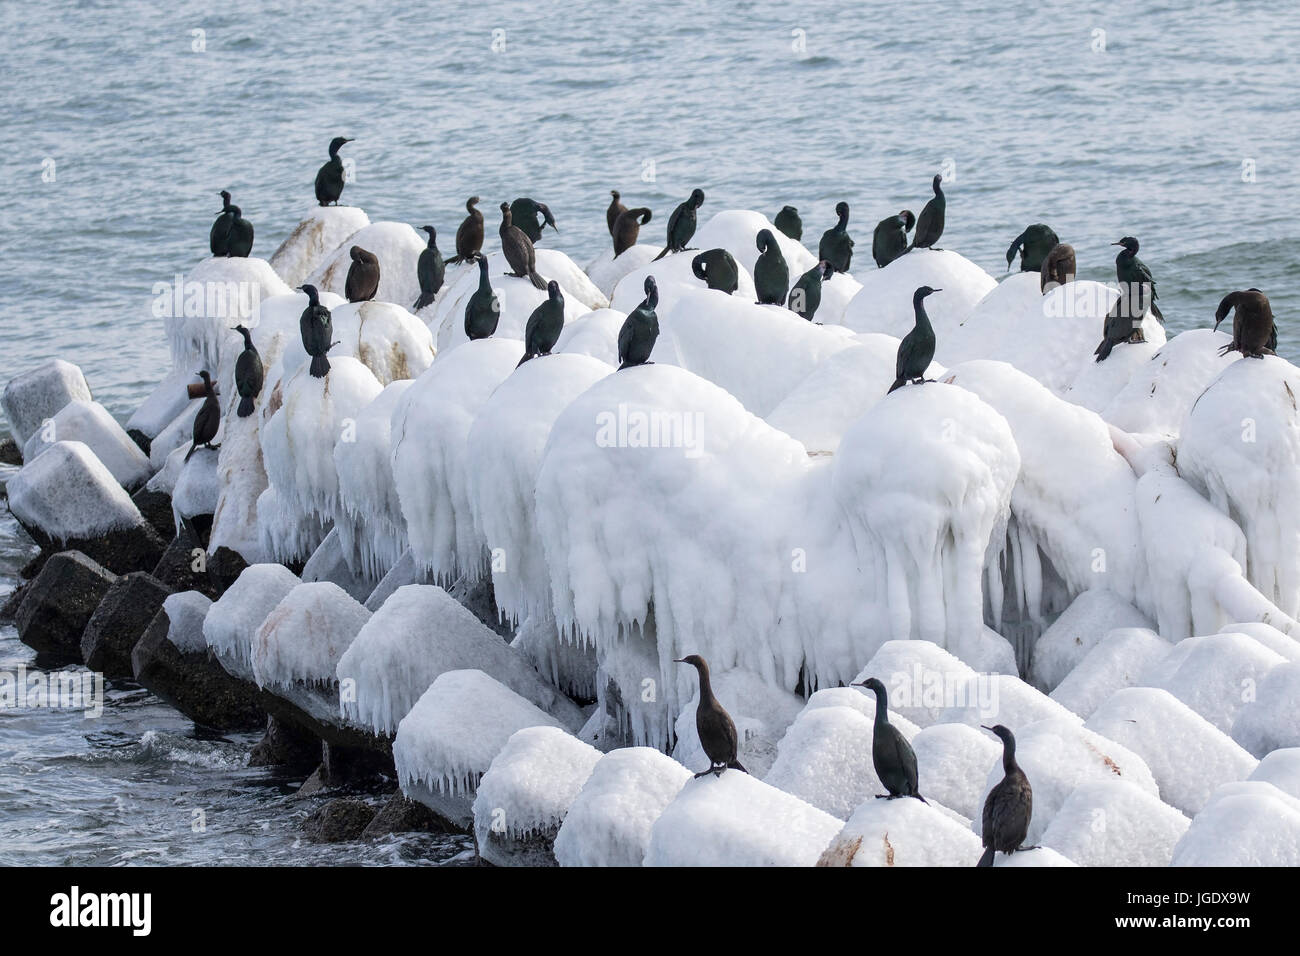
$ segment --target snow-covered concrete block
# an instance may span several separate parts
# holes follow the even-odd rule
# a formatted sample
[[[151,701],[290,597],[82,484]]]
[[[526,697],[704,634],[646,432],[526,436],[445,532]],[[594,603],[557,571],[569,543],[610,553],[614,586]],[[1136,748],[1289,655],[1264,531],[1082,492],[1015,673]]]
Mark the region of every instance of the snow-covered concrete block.
[[[92,398],[90,390],[79,367],[59,359],[53,359],[9,381],[0,399],[13,439],[21,449],[31,436],[37,433],[44,421],[52,418],[71,401],[91,402]]]

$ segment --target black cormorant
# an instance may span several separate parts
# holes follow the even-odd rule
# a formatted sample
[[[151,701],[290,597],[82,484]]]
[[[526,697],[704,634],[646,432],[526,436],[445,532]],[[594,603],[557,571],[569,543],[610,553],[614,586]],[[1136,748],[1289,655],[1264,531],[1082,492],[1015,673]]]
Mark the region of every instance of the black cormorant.
[[[946,199],[942,189],[942,175],[935,174],[932,181],[933,196],[924,206],[917,220],[911,248],[934,248],[934,244],[940,239],[944,230],[946,210]]]
[[[458,228],[455,239],[456,255],[446,261],[450,264],[473,261],[480,253],[484,237],[484,216],[475,206],[480,200],[478,196],[472,196],[466,202],[467,215]]]
[[[204,400],[193,422],[192,444],[184,459],[186,463],[200,446],[215,448],[211,443],[217,432],[221,415],[219,402],[210,375],[205,369],[196,373],[202,379],[204,387]]]
[[[617,190],[611,190],[610,192],[612,199],[606,211],[607,227],[609,232],[613,237],[615,224],[620,214],[628,210],[621,202],[621,193]]]
[[[432,303],[443,285],[445,277],[445,264],[441,253],[436,244],[436,230],[431,226],[427,225],[420,228],[428,234],[428,244],[420,254],[417,265],[417,276],[420,287],[420,294],[413,306],[413,311],[417,311]]]
[[[715,248],[697,254],[692,260],[692,271],[696,278],[704,281],[709,289],[722,291],[730,295],[737,291],[739,270],[735,260],[728,251],[722,248]]]
[[[230,227],[234,217],[231,204],[231,195],[229,191],[223,190],[219,192],[223,202],[222,209],[218,214],[210,230],[210,252],[215,257],[224,257],[228,255],[228,236]]]
[[[864,682],[853,684],[872,691],[875,696],[875,708],[872,749],[873,766],[878,777],[888,792],[877,797],[892,799],[903,797],[913,797],[928,804],[919,792],[917,761],[913,748],[898,728],[889,723],[887,693],[884,685],[878,678],[869,678]]]
[[[1233,322],[1232,341],[1220,349],[1221,354],[1236,350],[1249,357],[1261,358],[1266,354],[1274,354],[1277,342],[1277,332],[1269,300],[1260,290],[1252,288],[1245,291],[1235,291],[1225,296],[1220,302],[1215,315],[1215,330],[1230,311],[1235,309]]]
[[[924,374],[933,360],[936,346],[935,334],[924,305],[925,297],[942,290],[923,285],[915,291],[913,299],[915,320],[914,328],[901,340],[896,359],[896,380],[887,392],[891,392],[903,386],[906,382],[919,383],[924,381]]]
[[[233,328],[243,336],[244,348],[237,358],[235,366],[235,381],[240,400],[236,412],[239,417],[248,417],[254,410],[254,401],[260,392],[263,384],[264,372],[260,355],[253,342],[249,329],[241,324]]]
[[[499,227],[499,235],[504,255],[513,272],[507,274],[528,279],[536,289],[547,289],[547,282],[536,272],[535,257],[535,250],[531,241],[517,226],[513,225],[509,204],[502,202],[500,206],[502,214],[502,221]]]
[[[544,226],[550,226],[554,231],[558,231],[554,218],[547,205],[526,197],[521,197],[513,201],[510,205],[512,221],[534,244],[540,241]]]
[[[789,289],[789,269],[779,245],[770,229],[761,229],[756,237],[756,245],[760,252],[754,266],[753,275],[758,304],[784,305]]]
[[[1076,272],[1076,260],[1074,248],[1070,244],[1059,243],[1051,249],[1043,260],[1040,273],[1040,289],[1045,293],[1051,289],[1065,284],[1074,280]]]
[[[351,264],[345,280],[345,297],[350,302],[370,301],[375,297],[380,279],[380,264],[375,255],[359,246],[354,245],[350,247]]]
[[[908,233],[915,225],[916,219],[912,211],[904,209],[896,216],[888,217],[878,223],[874,230],[872,252],[873,258],[879,268],[883,268],[906,252],[908,248]]]
[[[1027,835],[1032,813],[1032,790],[1028,780],[1015,760],[1016,742],[1013,733],[1003,725],[982,728],[992,732],[1002,740],[1004,777],[989,793],[984,804],[982,819],[982,842],[985,849],[977,867],[991,867],[995,852],[1011,853],[1036,848],[1021,846]]]
[[[697,210],[705,200],[704,192],[696,187],[687,200],[678,205],[670,216],[666,231],[666,246],[656,258],[655,262],[670,253],[675,253],[687,250],[687,245],[695,233],[697,225]]]
[[[834,274],[828,262],[820,261],[813,268],[802,274],[791,289],[787,302],[788,308],[808,321],[813,320],[821,302],[823,282]]]
[[[1121,300],[1127,307],[1129,316],[1139,323],[1148,310],[1163,324],[1164,318],[1156,302],[1158,296],[1151,272],[1137,256],[1139,241],[1131,235],[1111,244],[1124,247],[1116,258],[1116,270],[1121,292]]]
[[[241,208],[232,204],[231,208],[232,218],[228,235],[227,256],[232,257],[247,258],[251,252],[254,240],[254,228],[250,221],[243,218]]]
[[[344,165],[338,154],[339,149],[345,144],[354,140],[350,138],[336,137],[331,141],[329,148],[329,160],[319,169],[315,181],[315,194],[320,206],[336,204],[341,195],[345,184]]]
[[[547,284],[548,298],[532,312],[526,324],[525,337],[525,353],[518,366],[538,356],[550,355],[563,329],[564,323],[564,300],[558,281],[552,280]]]
[[[497,296],[490,283],[488,262],[485,256],[480,255],[477,260],[480,274],[478,287],[468,301],[465,309],[464,330],[467,337],[471,340],[487,338],[494,334],[498,324],[500,315],[500,304]]]
[[[649,359],[659,334],[659,326],[656,311],[658,300],[657,286],[653,276],[647,276],[644,283],[645,298],[628,316],[620,330],[618,340],[619,370],[650,363]]]
[[[329,309],[319,303],[319,292],[314,285],[305,284],[300,288],[308,296],[308,304],[300,318],[300,332],[304,348],[311,359],[309,371],[312,377],[322,378],[330,371],[330,363],[326,355],[332,346],[332,317]]]
[[[651,209],[644,207],[638,207],[631,209],[624,209],[619,215],[612,229],[613,247],[616,258],[638,241],[640,227],[651,221],[652,216]]]
[[[726,768],[747,772],[737,759],[738,735],[733,721],[712,692],[708,665],[700,655],[694,654],[674,661],[695,666],[699,682],[699,701],[696,713],[696,727],[701,746],[710,763],[709,769],[696,773],[696,779],[711,773],[718,777]]]
[[[837,224],[822,235],[819,245],[818,258],[828,262],[834,271],[847,273],[850,268],[854,242],[847,232],[850,210],[849,205],[841,200],[834,208],[838,218]]]
[[[802,241],[802,222],[796,207],[786,204],[777,214],[774,220],[775,227],[788,237],[797,241]]]
[[[1021,257],[1020,272],[1041,272],[1043,261],[1055,246],[1059,244],[1059,238],[1050,227],[1042,223],[1036,223],[1030,225],[1012,241],[1006,253],[1006,259],[1009,270],[1018,251]]]

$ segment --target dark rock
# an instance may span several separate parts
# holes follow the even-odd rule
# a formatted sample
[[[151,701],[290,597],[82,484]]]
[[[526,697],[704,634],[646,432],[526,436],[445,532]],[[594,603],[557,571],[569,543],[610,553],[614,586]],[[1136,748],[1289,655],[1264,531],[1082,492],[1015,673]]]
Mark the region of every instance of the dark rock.
[[[480,859],[494,866],[558,867],[554,852],[554,841],[559,829],[557,825],[543,831],[530,833],[526,835],[504,834],[489,831],[486,842],[478,847]]]
[[[212,592],[218,595],[223,594],[249,565],[238,552],[224,546],[220,546],[207,557],[207,571]]]
[[[394,794],[379,811],[361,834],[362,838],[375,838],[394,833],[418,832],[445,833],[456,832],[453,828],[424,805],[408,798],[399,792]]]
[[[15,615],[15,623],[21,640],[53,663],[81,662],[81,639],[84,630],[118,577],[79,551],[63,551],[50,556],[39,574],[26,588]]]
[[[177,591],[195,590],[215,599],[219,594],[207,569],[208,558],[202,544],[196,541],[190,529],[183,527],[181,531],[170,543],[152,573],[155,578]]]
[[[308,768],[318,766],[322,757],[322,745],[320,740],[294,725],[270,716],[267,720],[266,736],[252,749],[249,766],[282,766]]]
[[[146,522],[127,529],[117,530],[93,538],[54,540],[37,527],[22,526],[46,555],[64,551],[79,551],[116,574],[151,571],[157,564],[166,546],[166,541]]]
[[[6,438],[0,441],[0,464],[4,465],[19,466],[22,464],[21,450],[12,438]]]
[[[362,800],[342,798],[329,801],[312,813],[303,823],[303,829],[310,838],[319,842],[335,843],[355,840],[359,838],[376,815],[375,809]]]
[[[472,613],[487,627],[509,642],[514,637],[515,629],[506,621],[502,621],[496,604],[493,584],[491,576],[485,574],[476,582],[470,583],[467,576],[463,576],[447,589],[447,593]]]
[[[121,576],[113,583],[86,625],[81,637],[82,658],[89,669],[102,672],[108,678],[133,677],[131,652],[172,590],[148,573],[137,572]]]
[[[137,681],[200,726],[219,731],[253,730],[266,724],[266,714],[258,705],[256,688],[230,676],[208,652],[183,652],[167,637],[170,624],[166,611],[159,609],[131,653],[131,665]]]
[[[146,455],[150,455],[152,439],[136,428],[131,428],[126,431],[128,435]]]
[[[329,789],[329,784],[325,776],[325,769],[323,763],[305,780],[295,793],[295,797],[308,797]]]
[[[0,622],[10,622],[14,620],[18,610],[30,584],[24,581],[19,583],[0,606]]]
[[[394,777],[396,772],[393,759],[390,753],[365,748],[342,746],[325,741],[322,768],[325,781],[331,786],[339,786],[372,783],[381,778]]]
[[[170,495],[162,491],[150,490],[147,485],[132,495],[132,500],[146,521],[160,536],[165,541],[170,541],[174,536],[176,530]]]

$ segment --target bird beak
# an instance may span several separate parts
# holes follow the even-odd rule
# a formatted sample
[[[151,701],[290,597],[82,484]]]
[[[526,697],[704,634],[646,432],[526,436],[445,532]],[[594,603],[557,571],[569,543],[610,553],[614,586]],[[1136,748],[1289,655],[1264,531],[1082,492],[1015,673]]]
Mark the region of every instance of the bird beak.
[[[1124,245],[1120,242],[1114,242],[1110,245],[1117,246]]]
[[[850,686],[866,687],[866,681],[862,682],[853,682]]]
[[[988,730],[988,731],[993,732],[991,727],[989,727],[985,725],[980,725],[982,730],[983,729]]]
[[[936,288],[932,290],[932,294],[937,293],[943,291],[943,289],[941,288]]]
[[[684,663],[687,662],[683,659],[674,659],[674,662],[679,663]]]

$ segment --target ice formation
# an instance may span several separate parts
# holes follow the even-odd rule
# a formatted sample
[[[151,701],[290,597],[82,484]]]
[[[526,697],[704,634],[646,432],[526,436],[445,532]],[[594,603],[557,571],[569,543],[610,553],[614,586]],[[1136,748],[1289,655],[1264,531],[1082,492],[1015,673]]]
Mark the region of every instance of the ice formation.
[[[1274,750],[1264,757],[1247,780],[1254,781],[1263,781],[1272,784],[1293,798],[1300,799],[1300,746]]]
[[[1141,676],[1140,684],[1165,689],[1225,733],[1231,734],[1236,714],[1247,701],[1255,699],[1255,689],[1272,669],[1286,660],[1245,634],[1220,634],[1189,638],[1178,642],[1168,654],[1150,664]]]
[[[92,402],[91,392],[79,367],[59,359],[53,359],[10,380],[6,385],[0,401],[9,424],[10,434],[21,449],[31,436],[37,433],[45,420],[52,418],[69,403],[75,401]]]
[[[758,233],[765,228],[771,231],[788,266],[792,283],[798,276],[812,268],[816,263],[815,257],[797,241],[787,236],[774,226],[763,214],[750,210],[721,210],[700,225],[690,244],[700,250],[725,248],[751,276],[759,254],[756,241]],[[680,255],[675,258],[685,258],[688,263],[695,253]]]
[[[1200,867],[1250,866],[1300,867],[1300,801],[1269,783],[1256,781],[1225,786],[1216,791],[1206,806],[1194,818],[1187,832],[1175,847],[1171,865]]]
[[[218,459],[219,452],[209,447],[196,449],[189,462],[181,462],[171,493],[172,510],[177,529],[181,529],[183,519],[197,516],[214,514],[219,494]],[[183,459],[179,451],[172,454]]]
[[[619,332],[627,317],[624,313],[611,309],[600,309],[585,314],[566,324],[553,351],[589,356],[616,368],[619,363],[617,340]]]
[[[296,288],[305,282],[310,274],[349,237],[370,224],[368,216],[358,207],[337,205],[327,207],[313,206],[271,257],[270,265],[289,286]]]
[[[738,759],[749,772],[761,778],[766,776],[776,756],[778,742],[804,706],[803,698],[772,686],[757,673],[741,668],[712,673],[713,692],[735,722],[738,736]],[[675,723],[677,742],[672,756],[694,773],[706,769],[711,764],[701,747],[696,726],[696,710],[698,703],[698,684],[687,665],[675,665],[680,699],[685,701]],[[692,696],[687,700],[681,686],[694,686]]]
[[[371,613],[336,585],[328,582],[296,584],[265,618],[253,637],[250,655],[254,678],[259,686],[281,686],[296,682],[333,683],[339,659],[371,617]]]
[[[945,361],[944,344],[962,320],[966,319],[983,297],[996,287],[996,281],[981,268],[955,252],[944,250],[914,249],[882,269],[858,271],[858,278],[863,287],[847,305],[842,322],[856,332],[882,332],[902,339],[916,324],[912,297],[917,288],[927,285],[942,291],[926,300],[926,309],[936,334],[938,360]]]
[[[215,553],[220,546],[238,553],[249,565],[264,562],[268,556],[262,546],[258,523],[257,503],[268,484],[262,455],[259,418],[255,415],[244,418],[228,413],[223,424],[223,436],[216,464],[218,488],[208,546],[209,553]]]
[[[299,578],[281,564],[253,564],[243,570],[235,581],[212,606],[204,620],[203,633],[208,646],[221,658],[246,665],[250,663],[254,639],[264,620],[289,593],[300,584]]]
[[[1113,780],[1079,784],[1068,796],[1043,834],[1042,843],[1082,866],[1168,866],[1177,843],[1190,826],[1190,819],[1145,790],[1117,777]]]
[[[339,244],[318,263],[306,280],[319,289],[342,295],[352,261],[350,250],[354,244],[372,253],[379,259],[380,280],[375,299],[408,308],[416,301],[420,293],[417,271],[418,257],[427,245],[427,239],[406,223],[388,222],[373,222],[359,228]]]
[[[1222,331],[1206,329],[1189,329],[1171,338],[1153,354],[1152,358],[1138,369],[1102,413],[1107,421],[1128,432],[1153,434],[1166,438],[1176,438],[1188,413],[1204,391],[1227,366],[1240,359],[1238,352],[1221,353],[1220,349],[1231,342],[1231,336]]]
[[[1102,703],[1118,690],[1136,685],[1147,667],[1166,656],[1172,646],[1148,628],[1115,628],[1092,647],[1051,693],[1051,697],[1074,713],[1086,719],[1092,715]]]
[[[331,363],[344,356],[354,357],[368,368],[382,386],[398,380],[414,378],[430,366],[434,358],[433,335],[421,321],[401,306],[386,301],[368,301],[357,303],[342,303],[331,309],[332,341],[337,342],[328,353]],[[280,361],[284,371],[292,374],[309,360],[295,320],[291,334],[285,334]]]
[[[6,489],[9,511],[27,527],[38,529],[54,541],[94,538],[112,531],[131,529],[144,523],[139,510],[112,474],[85,444],[79,441],[59,441],[52,444],[40,455],[25,465],[8,481]]]
[[[588,309],[593,310],[607,308],[610,304],[608,295],[600,289],[584,271],[566,254],[553,248],[537,247],[535,250],[537,271],[544,279],[558,281],[566,297],[572,297]]]
[[[239,323],[251,328],[258,323],[261,303],[265,298],[290,293],[290,288],[264,259],[211,257],[202,260],[187,273],[176,276],[182,283],[157,283],[154,313],[163,319],[175,371],[195,372],[206,368],[219,383],[226,380],[225,374],[242,348],[242,338],[230,330]]]
[[[208,597],[197,591],[185,591],[171,594],[164,599],[163,610],[166,614],[168,623],[167,637],[180,652],[186,654],[206,654],[208,647],[203,631],[203,623],[213,603]]]
[[[919,789],[926,799],[951,809],[971,820],[981,819],[985,780],[988,768],[1001,758],[1001,743],[990,734],[971,726],[958,723],[936,723],[919,731],[910,741],[917,756]]]
[[[1050,691],[1059,686],[1108,634],[1120,628],[1150,629],[1150,621],[1115,592],[1105,588],[1083,590],[1035,642],[1032,669],[1033,683],[1038,687]]]
[[[981,840],[968,829],[933,807],[914,799],[904,798],[893,800],[867,799],[860,805],[831,842],[818,862],[820,866],[888,867],[903,866],[973,866],[982,853]]]
[[[22,447],[23,462],[29,463],[57,441],[79,441],[87,446],[120,484],[130,491],[144,482],[153,474],[148,458],[101,404],[92,401],[77,399],[69,402],[50,418],[46,419]]]
[[[586,272],[593,283],[607,299],[612,298],[615,287],[627,275],[634,270],[647,265],[662,251],[662,246],[643,243],[639,243],[630,247],[615,258],[612,247],[605,250],[588,264]]]
[[[610,307],[625,313],[632,311],[645,297],[644,286],[647,275],[656,279],[658,298],[657,313],[662,317],[688,293],[709,291],[705,282],[695,277],[691,263],[698,252],[674,254],[656,262],[649,262],[628,272],[619,280],[610,298]],[[737,262],[737,290],[732,296],[715,289],[717,296],[729,298],[748,305],[754,305],[757,297],[751,273]],[[697,305],[711,300],[697,298]]]
[[[1232,731],[1233,739],[1253,755],[1262,756],[1278,749],[1300,747],[1300,662],[1287,662],[1271,669],[1252,691],[1251,698],[1239,709]]]

